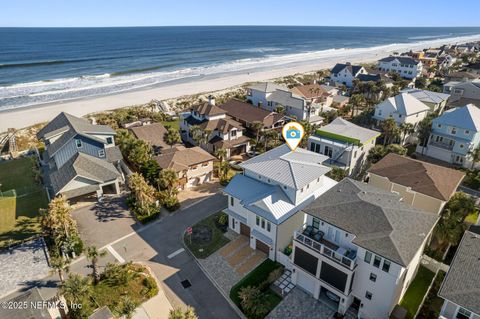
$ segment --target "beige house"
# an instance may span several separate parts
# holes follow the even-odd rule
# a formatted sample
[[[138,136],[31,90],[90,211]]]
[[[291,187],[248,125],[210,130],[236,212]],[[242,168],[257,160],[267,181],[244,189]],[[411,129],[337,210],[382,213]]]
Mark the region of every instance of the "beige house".
[[[199,147],[186,148],[182,146],[166,149],[163,153],[153,158],[159,165],[161,169],[172,169],[178,173],[180,182],[180,189],[188,188],[199,185],[212,180],[213,176],[213,163],[216,158],[201,148]]]
[[[455,192],[465,175],[460,171],[428,163],[391,153],[390,153],[368,170],[368,183],[382,189],[397,193],[402,197],[403,201],[415,207],[432,213],[439,214],[445,205]]]

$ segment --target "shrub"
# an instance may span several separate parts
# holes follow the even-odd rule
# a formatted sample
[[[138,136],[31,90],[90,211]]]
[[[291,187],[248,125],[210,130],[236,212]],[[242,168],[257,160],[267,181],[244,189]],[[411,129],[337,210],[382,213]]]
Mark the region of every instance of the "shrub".
[[[149,298],[151,298],[159,293],[159,289],[155,280],[151,277],[145,277],[143,280],[143,285],[146,287],[142,290],[142,294],[143,294]]]

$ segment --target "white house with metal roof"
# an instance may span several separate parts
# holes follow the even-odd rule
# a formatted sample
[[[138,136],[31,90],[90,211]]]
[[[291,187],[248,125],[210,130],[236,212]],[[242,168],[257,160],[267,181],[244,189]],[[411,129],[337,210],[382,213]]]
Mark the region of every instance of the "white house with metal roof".
[[[308,138],[308,146],[310,151],[330,157],[324,164],[336,166],[346,170],[348,175],[354,175],[360,172],[367,158],[369,151],[375,146],[376,138],[381,135],[379,132],[358,126],[338,116],[334,121],[316,130],[314,134]]]
[[[361,182],[346,178],[327,191],[302,210],[306,215],[306,223],[294,232],[292,282],[317,299],[323,300],[341,314],[348,314],[346,318],[389,318],[392,311],[402,298],[417,271],[425,246],[439,216],[414,208],[401,200],[400,196],[389,191],[379,189]]]
[[[283,145],[240,164],[244,171],[243,174],[237,174],[230,182],[223,192],[228,195],[228,207],[225,211],[229,216],[229,228],[236,232],[249,237],[251,247],[263,251],[273,260],[278,260],[278,253],[291,243],[293,231],[304,223],[304,215],[297,212],[337,183],[324,175],[331,169],[322,164],[328,157],[298,148],[293,153],[287,145]]]
[[[393,72],[397,73],[401,76],[408,79],[414,79],[421,74],[423,69],[423,65],[421,61],[416,60],[410,57],[398,56],[388,56],[390,57],[383,58],[378,61],[378,66],[381,71],[386,72]]]
[[[418,89],[414,89],[408,88],[399,92],[402,93],[407,93],[413,96],[417,99],[422,102],[430,108],[430,112],[437,112],[440,114],[442,113],[445,107],[450,96],[449,94]]]

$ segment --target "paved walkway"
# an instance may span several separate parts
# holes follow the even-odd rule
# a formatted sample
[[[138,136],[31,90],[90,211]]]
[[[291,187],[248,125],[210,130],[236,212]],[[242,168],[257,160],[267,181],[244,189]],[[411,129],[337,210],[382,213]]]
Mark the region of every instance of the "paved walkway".
[[[249,239],[245,236],[239,235],[231,231],[226,233],[226,235],[232,241],[205,259],[199,259],[198,261],[209,274],[212,277],[227,296],[231,289],[237,282],[261,263],[267,258],[266,254],[257,250],[250,248],[249,243]]]
[[[286,269],[282,275],[279,279],[274,282],[274,284],[279,290],[284,297],[286,295],[296,286],[292,283],[291,278],[291,271]]]
[[[265,318],[270,319],[306,319],[304,318],[313,319],[331,319],[336,312],[322,302],[313,298],[313,297],[304,292],[298,288],[295,288],[288,294],[278,306],[274,308],[272,312]]]
[[[434,259],[426,255],[423,255],[421,259],[421,261],[422,265],[423,265],[430,270],[436,273],[438,270],[442,270],[446,272],[449,270],[449,266]]]

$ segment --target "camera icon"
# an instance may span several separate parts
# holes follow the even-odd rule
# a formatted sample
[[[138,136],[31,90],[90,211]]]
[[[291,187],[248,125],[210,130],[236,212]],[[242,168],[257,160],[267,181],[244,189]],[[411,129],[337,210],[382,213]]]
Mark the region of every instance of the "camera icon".
[[[286,133],[286,137],[290,139],[299,139],[301,134],[301,133],[298,129],[292,128],[290,128]]]

